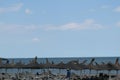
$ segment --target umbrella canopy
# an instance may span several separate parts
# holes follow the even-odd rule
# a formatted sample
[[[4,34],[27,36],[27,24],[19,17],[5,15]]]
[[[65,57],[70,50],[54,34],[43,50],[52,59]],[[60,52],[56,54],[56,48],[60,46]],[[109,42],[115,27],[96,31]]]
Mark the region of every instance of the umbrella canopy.
[[[118,59],[119,61],[118,57],[115,62],[116,63],[112,63],[110,62],[106,63],[102,62],[102,64],[97,64],[99,63],[95,62],[96,63],[95,68],[97,70],[119,70],[120,68],[119,62]]]
[[[56,64],[56,68],[59,69],[66,69],[66,65],[65,62],[64,64],[62,60],[60,63]]]
[[[86,65],[86,69],[91,69],[89,70],[93,69],[94,66],[93,63],[95,60],[95,58],[92,58],[89,64]]]
[[[9,59],[3,58],[0,57],[0,68],[3,64],[2,60],[3,61],[7,61]]]
[[[75,60],[71,61],[70,60],[67,64],[66,62],[66,68],[75,70],[79,70],[80,69],[78,59],[77,61]]]
[[[52,62],[48,62],[50,61],[46,58],[46,63],[44,64],[44,68],[47,69],[52,68],[56,68],[56,66],[52,60]]]
[[[17,68],[24,68],[26,66],[24,65],[26,64],[22,63],[21,59],[19,62],[15,63],[14,67]]]

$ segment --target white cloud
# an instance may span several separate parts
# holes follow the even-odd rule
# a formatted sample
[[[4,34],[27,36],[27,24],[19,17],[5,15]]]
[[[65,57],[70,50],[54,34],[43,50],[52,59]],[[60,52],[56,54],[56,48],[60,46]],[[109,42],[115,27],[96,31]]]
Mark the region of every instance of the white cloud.
[[[7,24],[1,23],[0,26],[0,32],[21,32],[32,31],[37,29],[37,26],[35,25],[21,25],[11,24]]]
[[[28,14],[32,14],[32,11],[29,9],[25,9],[25,13]]]
[[[59,26],[49,26],[45,29],[48,30],[81,30],[90,29],[94,29],[94,30],[103,28],[104,27],[100,24],[94,23],[96,22],[92,19],[86,19],[84,22],[80,23],[76,23],[74,22],[66,24]]]
[[[73,22],[62,25],[57,26],[49,25],[36,25],[32,24],[26,25],[12,24],[10,24],[0,23],[0,32],[10,32],[14,33],[17,32],[21,33],[26,32],[31,32],[39,30],[39,31],[42,30],[84,30],[88,29],[89,30],[94,30],[101,29],[104,27],[102,25],[95,22],[95,20],[91,19],[86,19],[86,20],[80,23],[77,23]]]
[[[116,23],[116,26],[120,27],[120,21]]]
[[[40,40],[40,39],[36,37],[31,40],[34,42],[39,42]]]
[[[11,12],[19,11],[23,5],[22,3],[18,3],[20,4],[15,4],[11,6],[7,7],[1,7],[0,9],[0,13],[4,13]]]
[[[120,12],[120,6],[119,6],[115,8],[114,11],[119,12]]]

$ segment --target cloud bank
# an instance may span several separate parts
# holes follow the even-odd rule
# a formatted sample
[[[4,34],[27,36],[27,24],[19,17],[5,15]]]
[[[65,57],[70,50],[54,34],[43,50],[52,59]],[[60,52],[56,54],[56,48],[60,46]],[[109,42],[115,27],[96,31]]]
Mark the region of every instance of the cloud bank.
[[[104,26],[95,22],[95,20],[91,19],[86,19],[86,20],[80,23],[73,22],[64,24],[62,25],[57,26],[51,25],[33,25],[35,24],[26,25],[12,24],[7,24],[1,23],[0,26],[0,32],[4,32],[2,31],[7,32],[5,31],[10,32],[18,32],[16,31],[21,32],[19,31],[24,32],[22,31],[26,32],[24,31],[29,31],[44,30],[57,30],[61,31],[70,30],[98,30],[103,28]]]
[[[57,26],[49,26],[45,29],[48,30],[80,30],[91,29],[98,30],[96,29],[101,29],[104,27],[100,24],[94,22],[96,21],[92,19],[86,19],[84,22],[80,23],[74,23],[76,22],[68,23],[63,25]]]
[[[11,6],[7,7],[0,7],[0,13],[1,13],[14,12],[18,11],[22,8],[23,4],[21,3],[17,4],[15,4]]]

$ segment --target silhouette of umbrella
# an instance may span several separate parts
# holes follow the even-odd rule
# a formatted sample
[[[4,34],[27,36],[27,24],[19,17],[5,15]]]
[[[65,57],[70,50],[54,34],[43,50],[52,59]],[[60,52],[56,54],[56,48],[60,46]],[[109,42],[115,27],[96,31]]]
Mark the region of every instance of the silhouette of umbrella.
[[[66,63],[66,67],[67,69],[80,70],[81,68],[80,69],[78,60],[71,60],[73,61],[68,61],[70,62]]]
[[[3,62],[1,61],[8,61],[8,59],[4,58],[0,58],[0,68],[3,68]]]
[[[87,69],[87,65],[86,64],[87,60],[84,60],[84,61],[78,64],[78,65],[80,69],[79,68],[81,77],[82,76],[82,72],[84,69],[84,75],[85,73],[85,69]]]
[[[46,69],[55,68],[55,66],[54,62],[50,63],[52,62],[49,62],[48,58],[46,58],[46,63],[44,65],[45,70]]]
[[[88,68],[86,64],[84,64],[88,61],[86,60],[85,60],[81,63],[79,63],[80,70],[81,69],[87,69]]]
[[[111,62],[107,63],[107,65],[110,69],[111,70],[116,70],[116,74],[118,74],[118,70],[120,70],[119,59],[120,58],[116,58],[115,63],[109,63]]]
[[[65,64],[65,62],[64,64],[62,60],[60,63],[56,64],[56,68],[59,69],[66,69]]]
[[[94,68],[93,62],[95,61],[95,57],[94,59],[93,57],[88,65],[86,65],[86,69],[89,69],[90,70],[89,74],[91,74],[91,70],[95,69]]]
[[[59,75],[61,73],[61,69],[66,69],[66,64],[62,61],[54,66],[56,67],[54,68],[59,69]]]
[[[116,71],[116,75],[118,75],[118,71],[120,70],[119,58],[116,58],[115,63],[116,64],[113,64],[115,68],[114,68]]]
[[[24,68],[29,69],[39,69],[40,67],[38,63],[33,61],[30,61],[29,63],[24,66]]]
[[[108,70],[108,73],[109,75],[111,70],[116,70],[116,71],[118,75],[118,70],[120,69],[119,64],[118,60],[119,61],[118,57],[115,62],[116,63],[113,63],[109,62],[105,64],[103,61],[102,64],[97,64],[99,63],[95,62],[96,64],[94,68],[94,69],[99,70]]]

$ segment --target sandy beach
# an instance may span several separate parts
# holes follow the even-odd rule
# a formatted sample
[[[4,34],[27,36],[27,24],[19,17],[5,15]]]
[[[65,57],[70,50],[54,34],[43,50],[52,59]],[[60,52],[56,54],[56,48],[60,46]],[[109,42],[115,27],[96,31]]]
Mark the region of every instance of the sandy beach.
[[[66,75],[60,74],[52,74],[52,72],[37,73],[36,74],[28,72],[23,72],[21,73],[0,73],[0,80],[119,80],[120,79],[120,75],[116,75],[112,76],[114,75],[109,75],[101,73],[98,75],[84,75],[82,76],[75,74],[72,73],[69,78],[68,76],[67,78],[67,73]]]

